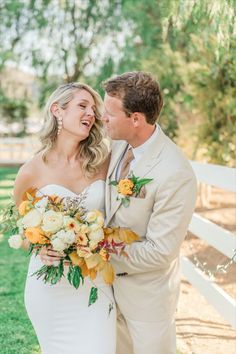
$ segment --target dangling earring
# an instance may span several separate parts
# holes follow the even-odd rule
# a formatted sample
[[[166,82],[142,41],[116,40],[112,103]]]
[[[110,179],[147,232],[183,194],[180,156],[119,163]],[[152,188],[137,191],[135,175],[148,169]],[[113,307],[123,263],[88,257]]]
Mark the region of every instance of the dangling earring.
[[[61,131],[62,127],[62,117],[58,117],[57,120],[57,125],[58,123],[57,130],[58,128],[57,132],[57,135],[59,135]]]

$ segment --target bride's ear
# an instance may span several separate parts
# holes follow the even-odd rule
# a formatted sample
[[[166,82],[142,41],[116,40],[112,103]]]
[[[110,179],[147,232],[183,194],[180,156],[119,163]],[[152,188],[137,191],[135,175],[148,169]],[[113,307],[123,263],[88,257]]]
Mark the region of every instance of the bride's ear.
[[[54,117],[58,119],[60,116],[60,109],[57,103],[53,103],[50,109],[50,110]]]

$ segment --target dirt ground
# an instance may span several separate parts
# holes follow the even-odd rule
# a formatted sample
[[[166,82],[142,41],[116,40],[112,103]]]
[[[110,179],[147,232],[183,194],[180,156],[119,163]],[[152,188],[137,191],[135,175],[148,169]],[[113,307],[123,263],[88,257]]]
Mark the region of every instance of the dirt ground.
[[[201,294],[196,289],[191,286],[187,280],[183,278],[181,285],[181,291],[176,321],[177,327],[177,344],[178,348],[182,354],[236,354],[236,331],[232,329],[218,313],[213,306],[209,304]],[[212,187],[211,189],[204,189],[198,198],[196,211],[203,216],[236,234],[236,194],[220,190]],[[226,263],[229,259],[203,241],[189,234],[184,242],[182,249],[182,254],[193,260],[194,254],[202,262],[206,262],[206,269],[215,270],[217,265]],[[217,274],[213,280],[232,297],[236,299],[236,262],[228,268],[227,274]]]

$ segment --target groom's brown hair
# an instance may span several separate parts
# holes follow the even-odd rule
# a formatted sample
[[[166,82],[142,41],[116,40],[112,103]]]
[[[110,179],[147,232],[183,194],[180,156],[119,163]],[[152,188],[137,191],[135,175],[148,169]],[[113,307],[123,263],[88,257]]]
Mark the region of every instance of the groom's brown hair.
[[[107,94],[122,100],[124,110],[127,116],[129,116],[135,112],[140,112],[144,114],[146,118],[147,123],[151,124],[155,124],[160,114],[163,104],[163,99],[159,84],[149,73],[136,71],[132,72],[128,72],[109,79],[102,84]]]

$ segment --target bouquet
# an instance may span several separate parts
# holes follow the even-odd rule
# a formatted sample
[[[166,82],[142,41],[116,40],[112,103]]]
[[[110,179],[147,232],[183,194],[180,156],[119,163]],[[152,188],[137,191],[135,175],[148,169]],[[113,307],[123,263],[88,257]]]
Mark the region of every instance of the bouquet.
[[[113,267],[109,261],[112,254],[123,254],[127,256],[124,250],[124,246],[140,239],[135,233],[130,230],[118,227],[114,228],[108,228],[104,227],[104,218],[102,213],[98,210],[93,210],[89,211],[84,208],[80,197],[72,198],[68,197],[62,198],[55,195],[39,195],[40,192],[35,189],[29,189],[24,193],[23,200],[18,208],[11,206],[8,213],[9,217],[8,224],[11,225],[11,230],[14,234],[8,238],[9,246],[18,250],[27,239],[29,246],[29,254],[35,253],[36,256],[43,247],[49,247],[57,252],[61,255],[61,259],[57,265],[44,265],[32,275],[42,278],[45,283],[56,284],[65,274],[70,284],[77,289],[84,280],[85,277],[90,277],[93,281],[99,272],[102,276],[105,283],[112,284],[115,278]],[[90,291],[89,306],[97,300],[97,287],[93,286]],[[64,267],[68,267],[66,273]]]

